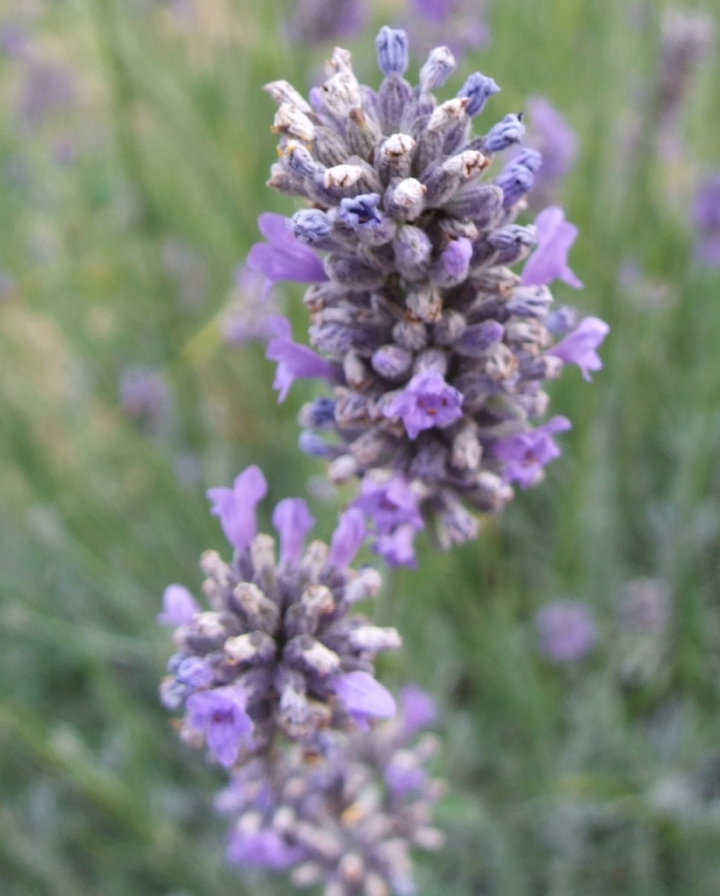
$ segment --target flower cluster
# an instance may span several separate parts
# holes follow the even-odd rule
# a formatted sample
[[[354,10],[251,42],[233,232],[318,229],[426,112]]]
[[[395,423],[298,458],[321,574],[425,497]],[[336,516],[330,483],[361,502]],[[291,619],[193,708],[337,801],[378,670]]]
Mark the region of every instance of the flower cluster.
[[[276,561],[273,538],[256,532],[255,509],[268,488],[258,467],[249,467],[236,478],[233,489],[217,488],[208,492],[235,553],[231,564],[226,564],[215,551],[205,552],[200,564],[207,577],[203,589],[211,609],[202,612],[187,589],[175,584],[166,589],[160,623],[177,626],[174,638],[176,648],[160,691],[164,705],[174,711],[186,709],[181,735],[190,743],[205,744],[220,764],[229,767],[269,748],[277,731],[308,749],[316,749],[318,736],[325,729],[366,729],[370,720],[395,715],[395,700],[374,678],[373,660],[378,652],[399,647],[401,642],[395,629],[372,626],[363,616],[348,613],[352,604],[378,593],[380,578],[374,569],[354,570],[348,567],[366,536],[362,515],[352,509],[344,514],[329,546],[316,540],[304,551],[304,539],[314,522],[303,499],[286,499],[276,506],[272,521],[280,534],[280,558]]]
[[[305,100],[287,81],[273,82],[266,88],[279,105],[273,128],[280,136],[279,161],[273,165],[269,186],[312,203],[288,220],[276,215],[260,217],[267,243],[254,246],[249,258],[271,283],[284,279],[310,283],[304,301],[311,315],[310,340],[317,352],[294,343],[287,320],[278,324],[278,337],[270,342],[267,356],[279,363],[276,385],[283,399],[295,376],[318,377],[334,385],[334,396],[321,398],[303,408],[301,448],[330,461],[329,474],[335,482],[378,476],[401,482],[414,493],[423,520],[431,519],[442,546],[470,539],[477,531],[475,512],[499,511],[512,496],[512,481],[524,487],[540,481],[545,463],[560,453],[551,435],[570,426],[563,417],[533,429],[533,421],[546,415],[549,400],[542,383],[559,375],[565,364],[578,363],[585,376],[602,366],[596,350],[609,330],[598,318],[584,318],[576,328],[569,309],[550,310],[553,300],[547,284],[557,278],[576,288],[583,286],[566,261],[577,231],[558,206],[545,209],[533,225],[515,224],[542,161],[539,152],[528,148],[516,154],[489,180],[482,179],[495,155],[520,143],[524,132],[521,114],[510,114],[479,137],[471,135],[473,122],[500,87],[481,73],[471,74],[454,99],[438,104],[433,93],[452,73],[455,63],[448,47],[434,48],[420,72],[419,85],[413,88],[403,77],[409,62],[406,33],[384,27],[377,37],[379,65],[385,77],[377,92],[356,81],[348,52],[337,47],[327,67],[328,79]],[[520,276],[509,267],[530,256]],[[397,534],[377,528],[380,537]]]
[[[232,864],[290,871],[293,883],[301,888],[323,882],[325,896],[386,896],[391,892],[408,895],[414,892],[410,851],[412,846],[435,850],[443,844],[442,834],[428,824],[431,805],[442,791],[442,782],[430,778],[424,766],[439,747],[435,736],[417,734],[434,720],[433,702],[421,691],[409,686],[403,690],[399,717],[351,740],[341,734],[326,738],[325,753],[308,764],[299,749],[286,753],[279,761],[255,760],[235,772],[230,786],[216,797],[216,810],[232,818],[227,854]]]

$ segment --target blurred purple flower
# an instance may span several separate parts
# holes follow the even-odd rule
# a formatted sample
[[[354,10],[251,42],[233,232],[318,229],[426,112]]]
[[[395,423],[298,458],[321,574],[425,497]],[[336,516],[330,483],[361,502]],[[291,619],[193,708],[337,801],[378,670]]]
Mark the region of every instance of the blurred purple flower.
[[[709,266],[720,267],[720,170],[715,170],[707,173],[701,180],[697,187],[692,210],[692,222],[695,229],[696,237],[694,252],[696,259],[700,262]]]
[[[361,729],[367,730],[370,718],[388,718],[394,716],[397,710],[396,703],[390,692],[375,679],[371,674],[361,671],[354,671],[336,677],[332,683],[333,688],[338,697],[342,700],[353,719]]]
[[[548,182],[555,184],[567,175],[574,165],[578,151],[578,137],[562,114],[544,96],[533,96],[528,99],[527,106],[530,122],[526,144],[542,153],[542,165],[536,177],[535,184],[536,189],[546,186]]]
[[[19,112],[24,123],[31,127],[38,126],[49,114],[66,108],[75,101],[75,88],[72,76],[68,69],[58,64],[32,61],[27,65],[19,96]]]
[[[396,395],[383,409],[383,414],[387,417],[397,417],[403,420],[407,433],[413,440],[421,431],[435,427],[443,428],[450,425],[462,416],[461,406],[463,399],[463,394],[448,384],[437,370],[424,370],[414,376],[409,382],[403,391]]]
[[[249,268],[246,264],[239,265],[234,274],[234,287],[230,297],[230,302],[221,319],[221,330],[224,340],[231,345],[242,345],[252,341],[267,341],[274,335],[269,318],[276,312],[275,303],[265,290],[265,279],[264,275]]]
[[[295,0],[293,13],[289,21],[287,30],[290,39],[299,43],[318,43],[341,37],[350,36],[362,30],[367,18],[367,0]]]
[[[603,364],[596,350],[602,343],[610,331],[610,327],[603,321],[598,318],[591,316],[583,319],[575,329],[550,350],[546,354],[559,358],[566,364],[573,363],[579,366],[586,381],[591,381],[590,371],[602,370]]]
[[[236,477],[233,488],[220,487],[209,489],[206,494],[213,503],[211,513],[219,517],[225,536],[237,551],[243,551],[250,543],[257,533],[256,507],[267,493],[267,483],[261,470],[255,465],[248,467]]]
[[[27,30],[17,23],[6,23],[0,27],[0,53],[15,59],[21,59],[26,57],[30,43]]]
[[[564,211],[559,206],[551,206],[540,213],[535,220],[537,235],[538,247],[525,264],[521,281],[523,285],[545,285],[556,279],[560,279],[574,288],[582,288],[583,284],[572,271],[567,262],[568,253],[578,234],[578,230],[576,226],[566,221]]]
[[[264,298],[275,283],[286,280],[304,283],[325,282],[328,278],[321,261],[316,253],[294,237],[288,227],[289,220],[281,215],[268,212],[260,215],[258,219],[259,229],[268,242],[254,244],[248,254],[246,263],[249,268],[264,275],[266,279]]]
[[[333,381],[336,377],[336,367],[306,346],[295,342],[292,337],[292,329],[289,319],[280,315],[270,315],[267,322],[275,336],[267,346],[266,357],[278,363],[273,388],[279,392],[278,403],[283,403],[294,380],[298,378],[318,378]]]
[[[536,614],[535,623],[540,639],[540,651],[549,661],[560,664],[576,662],[584,658],[595,646],[598,636],[593,610],[586,604],[567,600],[561,600],[546,605]]]
[[[493,454],[504,462],[503,481],[507,483],[517,481],[522,488],[527,488],[536,484],[543,479],[545,465],[561,455],[561,451],[552,437],[553,434],[571,429],[571,423],[566,417],[556,416],[547,423],[532,430],[500,440],[493,446]]]
[[[138,422],[153,434],[159,433],[168,420],[171,408],[171,396],[169,387],[162,372],[152,368],[139,366],[127,368],[121,376],[119,387],[119,398],[122,409],[128,417]]]
[[[407,27],[411,37],[411,43],[420,53],[445,43],[459,60],[468,52],[481,48],[489,42],[490,32],[485,20],[486,11],[481,0],[412,0],[410,5],[412,16],[407,22]]]
[[[205,735],[207,746],[223,767],[230,767],[237,761],[243,737],[252,731],[252,722],[245,710],[246,695],[240,687],[229,686],[209,691],[202,691],[194,693],[187,698],[188,719],[190,727]]]
[[[434,724],[437,717],[437,710],[435,702],[431,696],[420,688],[413,684],[408,684],[400,691],[400,715],[404,737],[410,737],[419,731]]]

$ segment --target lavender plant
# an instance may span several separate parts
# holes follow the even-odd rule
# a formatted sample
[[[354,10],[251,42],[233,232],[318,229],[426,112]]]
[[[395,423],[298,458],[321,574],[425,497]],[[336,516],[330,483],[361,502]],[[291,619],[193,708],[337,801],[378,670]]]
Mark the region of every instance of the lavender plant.
[[[373,676],[375,655],[402,644],[395,628],[380,628],[350,611],[353,604],[377,593],[381,582],[374,569],[349,567],[366,538],[388,563],[414,565],[413,536],[431,520],[443,547],[476,535],[475,511],[499,511],[512,496],[511,482],[527,488],[543,479],[544,466],[561,452],[553,437],[572,425],[560,415],[534,427],[549,405],[542,384],[573,362],[588,376],[603,365],[596,352],[609,327],[592,316],[575,325],[572,310],[551,311],[550,281],[559,278],[575,288],[583,286],[566,261],[577,231],[558,206],[545,209],[532,226],[515,224],[542,160],[537,150],[521,150],[488,182],[481,180],[496,154],[521,142],[522,114],[510,114],[480,137],[472,137],[472,122],[499,88],[492,79],[475,72],[452,100],[438,104],[432,92],[444,84],[456,64],[447,46],[432,50],[415,89],[402,77],[409,63],[406,33],[385,26],[377,37],[379,65],[385,77],[378,92],[358,83],[347,51],[335,48],[324,84],[306,101],[288,82],[276,81],[266,87],[279,106],[273,127],[282,138],[269,185],[313,203],[290,218],[266,213],[258,222],[267,242],[255,245],[246,268],[265,277],[264,295],[279,280],[306,282],[312,349],[294,341],[289,319],[271,314],[267,356],[278,363],[275,384],[283,401],[296,377],[321,378],[335,389],[302,408],[300,448],[328,460],[334,483],[360,479],[360,491],[342,514],[330,544],[303,543],[314,522],[303,499],[286,499],[276,506],[272,520],[281,537],[279,560],[271,536],[257,533],[256,508],[268,487],[258,467],[249,467],[228,487],[207,492],[235,555],[228,565],[213,551],[202,556],[208,610],[202,610],[184,586],[169,586],[159,622],[175,626],[175,647],[160,694],[168,710],[184,713],[180,736],[232,772],[232,782],[216,803],[232,819],[228,853],[231,862],[288,871],[297,887],[323,882],[326,896],[405,896],[414,892],[410,847],[437,848],[443,838],[430,824],[430,806],[441,790],[422,767],[436,749],[436,740],[414,737],[435,716],[427,695],[406,689],[397,719],[393,697]],[[577,659],[593,646],[593,621],[551,606],[546,624],[539,620],[548,655],[560,662]],[[509,266],[528,258],[520,277]]]
[[[589,316],[576,325],[569,309],[553,310],[549,282],[559,278],[575,288],[583,286],[566,261],[577,231],[558,206],[545,209],[532,224],[516,224],[542,161],[538,151],[527,149],[514,156],[492,179],[484,178],[496,155],[522,141],[522,114],[509,114],[482,135],[472,136],[472,123],[500,87],[479,71],[469,76],[455,98],[438,104],[432,92],[446,82],[456,64],[447,46],[434,49],[421,69],[419,86],[413,87],[403,77],[409,62],[406,33],[385,27],[377,37],[378,60],[385,79],[377,92],[357,82],[347,51],[337,48],[327,66],[328,80],[306,100],[284,80],[266,87],[279,106],[274,125],[281,139],[269,186],[313,203],[290,218],[262,215],[259,223],[268,243],[255,245],[247,261],[272,282],[289,279],[310,284],[303,300],[311,315],[310,340],[319,355],[293,341],[287,321],[269,345],[268,357],[279,362],[276,384],[282,401],[295,377],[324,378],[334,391],[305,406],[301,414],[303,451],[328,459],[331,480],[363,479],[360,505],[381,536],[376,547],[389,562],[413,562],[410,533],[431,521],[441,547],[462,542],[477,535],[477,512],[498,512],[513,496],[512,482],[526,488],[542,480],[544,465],[560,453],[552,435],[571,426],[562,416],[535,427],[550,405],[543,383],[558,376],[566,364],[579,364],[585,377],[602,366],[596,350],[609,330],[604,322]],[[373,513],[366,495],[381,492],[381,513]],[[520,276],[510,267],[528,258]],[[390,495],[403,493],[399,504]]]

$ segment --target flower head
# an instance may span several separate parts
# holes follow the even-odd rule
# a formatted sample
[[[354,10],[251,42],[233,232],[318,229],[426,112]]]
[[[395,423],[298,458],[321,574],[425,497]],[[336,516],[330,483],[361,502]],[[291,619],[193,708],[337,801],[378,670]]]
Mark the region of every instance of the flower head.
[[[380,584],[376,571],[367,568],[357,572],[348,567],[365,535],[364,515],[358,510],[347,510],[329,548],[317,540],[303,550],[303,541],[313,522],[304,500],[287,499],[276,506],[273,521],[280,533],[281,559],[276,564],[273,538],[256,532],[256,506],[267,488],[260,469],[251,466],[236,478],[234,488],[209,490],[226,534],[236,550],[231,564],[225,564],[215,552],[207,552],[200,563],[207,577],[203,589],[211,608],[202,612],[190,594],[179,585],[167,589],[159,622],[179,625],[174,637],[177,653],[172,657],[160,692],[169,710],[187,709],[182,735],[191,742],[203,739],[221,764],[232,765],[268,748],[276,731],[311,748],[325,728],[345,729],[394,714],[394,704],[388,692],[373,678],[373,659],[378,652],[401,646],[396,629],[373,626],[364,617],[348,612],[353,603],[376,594]],[[357,530],[348,536],[347,519],[359,515]]]
[[[303,298],[311,317],[310,342],[317,355],[292,342],[288,329],[271,343],[269,354],[281,362],[276,382],[284,396],[294,375],[318,376],[333,383],[333,393],[304,406],[300,415],[303,449],[328,462],[332,482],[403,480],[416,496],[421,519],[431,521],[440,544],[451,545],[472,538],[477,531],[476,512],[497,512],[513,495],[510,481],[529,482],[529,472],[512,476],[518,461],[494,450],[501,441],[534,431],[547,413],[549,399],[541,386],[562,372],[567,345],[551,350],[558,329],[549,283],[557,277],[579,287],[566,258],[577,232],[557,206],[544,211],[533,225],[516,223],[542,164],[535,149],[520,150],[492,181],[485,177],[494,155],[519,145],[525,132],[521,114],[510,113],[494,124],[485,117],[498,100],[499,87],[488,74],[472,73],[454,97],[441,103],[431,93],[453,73],[454,56],[448,47],[434,47],[421,69],[419,86],[407,82],[408,33],[385,27],[377,37],[378,59],[383,78],[377,91],[358,82],[348,51],[337,47],[326,66],[327,78],[306,100],[285,81],[274,82],[266,88],[279,105],[274,127],[281,138],[269,185],[308,202],[291,220],[291,233],[321,262],[327,279],[316,277]],[[368,518],[375,549],[391,562],[413,562],[412,542],[418,523],[406,520],[383,532]],[[510,269],[527,258],[522,277]],[[592,369],[593,358],[581,356],[582,369]],[[534,440],[544,442],[543,428]]]

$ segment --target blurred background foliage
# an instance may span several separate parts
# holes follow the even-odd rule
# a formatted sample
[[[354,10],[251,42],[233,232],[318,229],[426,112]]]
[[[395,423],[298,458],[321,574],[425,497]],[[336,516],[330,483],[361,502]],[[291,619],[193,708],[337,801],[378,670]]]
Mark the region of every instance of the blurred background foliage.
[[[303,45],[287,38],[293,0],[4,0],[0,7],[0,855],[0,892],[9,896],[209,896],[290,892],[284,881],[225,868],[222,829],[210,806],[224,776],[178,742],[155,693],[170,647],[154,621],[164,585],[177,580],[197,589],[201,550],[225,547],[203,492],[256,461],[265,468],[274,500],[308,491],[326,538],[343,498],[323,488],[320,466],[298,454],[295,415],[315,387],[300,381],[286,405],[277,406],[262,346],[228,347],[219,328],[237,267],[257,237],[256,218],[263,209],[291,213],[293,203],[263,186],[274,154],[273,105],[261,85],[280,77],[307,91],[333,44]],[[419,860],[422,896],[715,896],[720,890],[720,332],[720,271],[694,261],[690,206],[704,172],[720,164],[720,68],[713,50],[693,70],[670,133],[660,115],[663,1],[496,0],[486,12],[492,40],[463,61],[454,85],[478,67],[504,88],[492,107],[496,119],[540,93],[560,109],[580,138],[579,160],[561,189],[568,217],[581,228],[571,261],[587,288],[579,295],[558,284],[555,295],[607,320],[614,329],[602,351],[606,367],[589,386],[573,368],[552,388],[553,410],[573,420],[565,451],[540,489],[519,495],[501,519],[486,520],[478,542],[442,556],[420,543],[420,572],[393,573],[375,616],[400,628],[407,648],[381,668],[396,686],[410,678],[433,693],[441,706],[449,795],[438,810],[449,844],[436,858]],[[538,608],[563,597],[591,605],[598,625],[598,644],[583,661],[558,667],[542,657],[533,620]],[[638,581],[667,595],[669,619],[659,633],[634,639],[622,609]],[[377,84],[372,40],[377,26],[409,16],[405,3],[377,1],[365,31],[348,39],[361,79]],[[150,377],[153,409],[132,401],[132,375]],[[299,287],[281,290],[299,335],[304,317]],[[698,9],[720,20],[719,0],[706,0]]]

